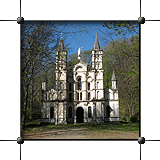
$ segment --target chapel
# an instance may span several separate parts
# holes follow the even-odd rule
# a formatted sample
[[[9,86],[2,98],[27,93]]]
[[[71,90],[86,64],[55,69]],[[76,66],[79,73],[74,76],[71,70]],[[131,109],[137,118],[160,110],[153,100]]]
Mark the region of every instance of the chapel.
[[[53,89],[47,89],[46,81],[42,83],[42,96],[41,121],[43,123],[65,124],[72,123],[101,123],[111,121],[119,121],[119,102],[118,93],[117,80],[115,75],[115,71],[113,69],[113,74],[111,79],[112,83],[111,89],[107,87],[108,88],[103,88],[103,72],[104,74],[103,65],[103,50],[100,45],[96,35],[95,41],[93,47],[91,51],[92,61],[91,65],[92,69],[88,71],[88,64],[81,60],[81,53],[82,48],[78,50],[78,63],[74,67],[72,71],[67,71],[67,52],[61,34],[61,37],[58,48],[56,50],[56,72],[55,70],[56,78],[56,87]]]

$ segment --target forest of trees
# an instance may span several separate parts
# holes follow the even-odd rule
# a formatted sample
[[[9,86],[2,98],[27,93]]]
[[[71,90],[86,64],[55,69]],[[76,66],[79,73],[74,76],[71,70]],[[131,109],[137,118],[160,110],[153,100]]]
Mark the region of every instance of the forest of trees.
[[[49,22],[39,22],[35,23],[31,22],[23,22],[21,29],[21,124],[24,129],[24,127],[26,122],[37,119],[41,118],[42,95],[41,94],[41,82],[46,81],[48,85],[48,89],[55,88],[55,50],[58,46],[60,38],[59,36],[61,32],[65,32],[67,34],[75,34],[78,32],[87,32],[91,29],[83,26],[76,26],[68,27],[67,23]],[[137,30],[138,26],[135,22],[125,24],[122,22],[116,24],[112,22],[110,23],[104,23],[104,27],[111,29],[113,31],[115,28],[115,35],[120,34],[131,32],[135,32],[134,35],[128,38],[123,38],[123,36],[118,39],[110,40],[104,47],[103,63],[104,75],[104,87],[106,87],[108,81],[108,86],[111,87],[111,78],[114,68],[118,82],[120,106],[120,121],[125,119],[130,120],[131,117],[135,117],[138,118],[139,112],[139,34]],[[70,71],[77,62],[77,53],[68,56],[68,62],[67,67]],[[86,61],[89,65],[88,69],[91,69],[91,50],[85,50],[82,54],[82,60]],[[68,52],[70,50],[69,45],[70,41],[66,46]]]
[[[120,115],[121,119],[126,119],[132,117],[137,117],[138,119],[139,109],[139,38],[138,36],[134,36],[134,37],[126,39],[127,40],[121,39],[119,39],[113,43],[111,41],[109,44],[105,49],[104,51],[103,66],[104,70],[109,72],[104,72],[104,86],[106,86],[107,84],[106,82],[108,81],[108,85],[110,88],[111,86],[111,82],[110,80],[112,75],[112,71],[114,68],[116,75],[116,76],[118,83],[119,94],[120,110]]]

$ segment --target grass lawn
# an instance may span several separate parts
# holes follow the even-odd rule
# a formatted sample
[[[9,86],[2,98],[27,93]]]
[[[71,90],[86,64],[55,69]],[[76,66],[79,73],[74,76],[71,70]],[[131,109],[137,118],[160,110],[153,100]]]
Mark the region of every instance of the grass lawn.
[[[139,135],[139,123],[121,123],[123,122],[117,123],[100,123],[102,124],[96,123],[80,123],[73,125],[75,124],[62,124],[56,125],[52,124],[46,125],[40,125],[41,121],[42,120],[35,120],[37,121],[33,121],[26,124],[25,131],[22,131],[22,137],[24,137],[24,139],[138,139]]]
[[[68,125],[62,124],[57,125],[51,124],[42,126],[41,124],[40,126],[41,121],[39,120],[35,120],[37,121],[33,121],[26,124],[26,130],[22,133],[29,132],[43,131],[60,130],[67,130],[77,128],[87,128],[88,131],[106,132],[118,131],[129,132],[134,132],[139,133],[139,123],[107,123],[100,123],[102,124],[96,123],[89,123],[75,124],[77,125],[71,124],[66,124]]]

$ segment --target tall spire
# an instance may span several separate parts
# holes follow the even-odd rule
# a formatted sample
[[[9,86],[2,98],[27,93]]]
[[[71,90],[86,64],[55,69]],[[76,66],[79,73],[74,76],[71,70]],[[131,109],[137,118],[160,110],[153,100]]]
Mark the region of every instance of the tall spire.
[[[62,31],[61,33],[61,40],[62,38]]]
[[[96,33],[96,40],[97,38],[97,31]]]
[[[100,47],[97,37],[97,33],[96,31],[96,36],[94,44],[92,50],[104,50]]]
[[[110,80],[114,81],[118,80],[116,78],[114,68],[113,70],[112,79]]]
[[[66,50],[62,37],[62,31],[61,33],[61,37],[58,48],[57,47],[57,51],[66,51]]]
[[[112,84],[112,89],[115,89],[113,90],[118,89],[117,86],[117,79],[116,78],[114,69],[113,68],[112,80],[111,78]]]

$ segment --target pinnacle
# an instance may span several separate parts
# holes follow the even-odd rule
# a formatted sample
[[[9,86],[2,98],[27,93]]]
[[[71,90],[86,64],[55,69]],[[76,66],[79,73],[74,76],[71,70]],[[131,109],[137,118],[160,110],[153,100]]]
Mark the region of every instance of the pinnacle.
[[[102,50],[102,49],[99,44],[97,37],[97,33],[96,32],[96,37],[93,48],[91,49],[94,50]]]
[[[56,49],[59,51],[66,51],[66,50],[62,37],[62,31],[61,33],[61,37],[58,48]]]
[[[117,80],[115,75],[115,71],[113,69],[112,79],[110,80],[115,81]]]

